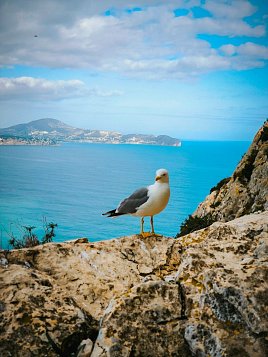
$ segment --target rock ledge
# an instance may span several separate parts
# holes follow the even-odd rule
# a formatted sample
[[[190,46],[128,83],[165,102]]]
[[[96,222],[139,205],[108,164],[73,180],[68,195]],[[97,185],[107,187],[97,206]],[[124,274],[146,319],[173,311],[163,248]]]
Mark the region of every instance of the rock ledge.
[[[250,356],[262,357],[267,355],[268,317],[267,259],[268,247],[268,211],[258,214],[251,214],[226,223],[217,222],[207,228],[185,236],[178,240],[159,236],[143,238],[139,235],[95,243],[88,243],[84,240],[56,244],[52,243],[28,249],[0,252],[1,287],[0,292],[1,329],[0,356],[110,356],[114,357],[131,356]]]

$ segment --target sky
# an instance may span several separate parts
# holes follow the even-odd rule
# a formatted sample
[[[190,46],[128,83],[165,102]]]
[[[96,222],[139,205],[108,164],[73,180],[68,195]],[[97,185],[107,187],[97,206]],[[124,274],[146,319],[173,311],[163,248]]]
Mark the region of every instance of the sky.
[[[268,0],[172,0],[168,1],[148,0],[136,1],[120,0],[102,1],[90,0],[0,0],[0,128],[43,118],[55,118],[73,126],[88,129],[113,130],[125,133],[165,134],[184,140],[250,140],[268,116]]]

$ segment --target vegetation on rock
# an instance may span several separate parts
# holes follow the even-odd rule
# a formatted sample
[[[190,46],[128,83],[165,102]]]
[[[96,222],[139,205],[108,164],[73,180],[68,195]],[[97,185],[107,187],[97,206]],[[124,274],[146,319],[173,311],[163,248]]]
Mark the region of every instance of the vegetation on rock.
[[[40,239],[38,237],[33,231],[36,227],[34,226],[21,226],[23,234],[22,238],[17,238],[11,231],[9,234],[11,238],[10,237],[9,243],[12,247],[13,249],[17,249],[33,247],[38,245],[47,243],[52,242],[53,238],[57,235],[55,233],[55,229],[58,225],[52,222],[48,223],[44,219],[44,224],[43,226],[45,235]]]
[[[205,228],[209,226],[213,223],[215,222],[215,218],[210,214],[208,214],[202,217],[189,215],[181,225],[180,227],[180,231],[176,236],[176,238],[180,237],[198,230]]]
[[[218,184],[210,189],[210,193],[212,193],[214,191],[219,191],[221,188],[222,187],[230,181],[231,177],[226,177],[228,178],[225,178],[218,182]]]

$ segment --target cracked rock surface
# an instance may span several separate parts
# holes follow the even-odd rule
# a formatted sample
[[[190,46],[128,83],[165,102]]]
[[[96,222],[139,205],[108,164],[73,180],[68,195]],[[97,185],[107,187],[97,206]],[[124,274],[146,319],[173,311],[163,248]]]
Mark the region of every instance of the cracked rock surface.
[[[56,244],[52,243],[32,248],[0,252],[0,356],[7,356],[112,356],[180,356],[184,357],[195,356],[243,356],[262,357],[267,355],[268,317],[268,259],[268,211],[249,215],[225,223],[215,223],[209,227],[177,239],[155,236],[144,238],[137,235],[92,244],[82,240]]]
[[[184,355],[189,355],[189,349],[187,344],[184,339],[179,322],[182,318],[181,313],[181,296],[177,284],[158,280],[139,284],[118,299],[111,302],[103,317],[101,328],[91,357],[104,356],[161,356]]]

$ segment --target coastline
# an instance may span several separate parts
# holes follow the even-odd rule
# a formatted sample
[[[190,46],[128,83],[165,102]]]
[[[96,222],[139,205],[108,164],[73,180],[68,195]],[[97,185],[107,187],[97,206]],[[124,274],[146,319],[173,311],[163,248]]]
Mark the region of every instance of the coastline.
[[[52,142],[45,140],[36,141],[34,140],[30,140],[6,139],[0,138],[0,146],[60,146],[61,144],[70,143],[77,144],[75,143],[81,144],[85,143],[86,144],[102,144],[123,145],[142,145],[159,146],[180,147],[182,146],[182,142],[177,143],[172,145],[155,143],[153,142],[145,142],[141,141],[137,142],[130,141],[124,142],[116,141],[102,141],[84,140],[62,141]]]

